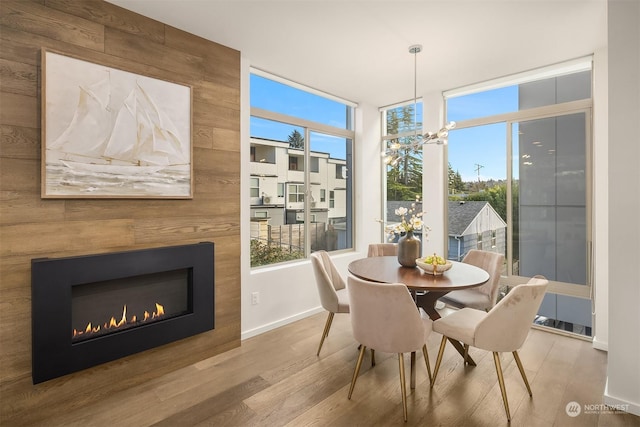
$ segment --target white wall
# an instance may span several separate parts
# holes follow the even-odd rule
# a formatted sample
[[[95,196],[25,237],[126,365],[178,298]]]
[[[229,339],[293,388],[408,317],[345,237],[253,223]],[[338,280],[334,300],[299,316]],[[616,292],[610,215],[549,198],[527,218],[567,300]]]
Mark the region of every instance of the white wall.
[[[609,284],[608,271],[608,258],[609,250],[608,229],[609,219],[608,210],[609,202],[608,173],[609,169],[608,140],[608,61],[607,48],[605,46],[594,52],[593,89],[593,171],[592,179],[593,191],[593,216],[593,233],[592,240],[593,244],[592,255],[594,260],[592,289],[594,298],[593,339],[593,346],[598,349],[607,351],[608,347],[609,318],[608,313],[608,288]]]
[[[638,220],[640,211],[640,170],[637,165],[640,157],[640,2],[632,0],[608,0],[608,12],[609,136],[609,307],[608,377],[604,403],[611,404],[629,405],[627,411],[640,416],[640,224]]]
[[[447,189],[445,182],[445,166],[444,161],[445,149],[444,145],[429,144],[424,146],[423,187],[423,209],[426,213],[423,218],[424,222],[431,230],[423,246],[423,254],[431,254],[436,253],[440,255],[446,254],[446,229],[445,216],[447,212],[444,202]],[[433,92],[423,95],[423,114],[424,132],[436,132],[444,125],[444,104],[441,92]]]

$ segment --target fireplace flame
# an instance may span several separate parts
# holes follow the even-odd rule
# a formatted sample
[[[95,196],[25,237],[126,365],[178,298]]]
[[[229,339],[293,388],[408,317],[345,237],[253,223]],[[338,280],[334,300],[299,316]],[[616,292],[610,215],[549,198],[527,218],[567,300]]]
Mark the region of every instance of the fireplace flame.
[[[142,319],[139,321],[137,316],[135,314],[130,317],[130,319],[127,319],[127,306],[124,304],[121,319],[116,321],[115,317],[111,317],[108,321],[100,325],[93,326],[91,322],[89,322],[84,330],[73,329],[73,333],[72,337],[76,338],[83,335],[95,334],[102,330],[103,331],[113,329],[121,328],[127,325],[134,326],[135,324],[142,323],[151,319],[157,319],[165,315],[165,313],[163,305],[156,303],[155,302],[156,310],[151,313],[145,311]]]

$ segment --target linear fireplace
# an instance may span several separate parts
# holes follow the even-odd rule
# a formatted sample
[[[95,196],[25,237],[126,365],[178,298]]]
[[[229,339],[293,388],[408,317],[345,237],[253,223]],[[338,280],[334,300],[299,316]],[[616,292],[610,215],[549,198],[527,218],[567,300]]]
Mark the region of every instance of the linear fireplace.
[[[53,259],[43,258],[32,260],[32,378],[34,384],[84,369],[203,332],[214,328],[214,245],[210,242],[196,244]]]

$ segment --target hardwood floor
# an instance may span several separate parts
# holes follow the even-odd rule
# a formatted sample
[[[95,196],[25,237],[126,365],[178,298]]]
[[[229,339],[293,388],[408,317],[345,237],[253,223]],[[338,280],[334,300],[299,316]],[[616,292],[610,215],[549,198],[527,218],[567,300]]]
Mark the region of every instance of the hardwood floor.
[[[337,315],[319,358],[316,352],[326,315],[322,313],[244,341],[240,347],[153,380],[143,385],[126,389],[104,400],[62,412],[47,421],[47,426],[147,426],[348,426],[397,425],[485,426],[508,425],[504,411],[491,353],[471,348],[470,352],[477,363],[477,367],[466,367],[451,345],[447,347],[435,387],[430,389],[422,356],[417,357],[417,382],[415,390],[408,389],[409,421],[403,423],[397,356],[376,352],[376,366],[371,369],[368,351],[351,400],[346,397],[358,352],[347,315]],[[565,406],[573,400],[581,405],[602,403],[606,372],[606,353],[593,349],[590,343],[533,329],[520,353],[533,393],[530,400],[511,354],[503,354],[502,360],[513,426],[640,426],[640,418],[624,413],[583,413],[573,418],[566,415]],[[432,367],[435,362],[440,335],[434,333],[429,337],[428,346]]]

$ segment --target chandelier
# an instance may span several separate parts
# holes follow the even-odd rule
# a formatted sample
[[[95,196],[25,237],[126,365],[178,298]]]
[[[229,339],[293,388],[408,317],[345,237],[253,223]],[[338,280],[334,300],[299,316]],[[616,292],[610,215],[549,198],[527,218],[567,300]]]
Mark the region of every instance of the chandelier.
[[[417,55],[422,49],[422,45],[413,45],[409,47],[409,52],[414,55],[414,110],[414,134],[402,139],[399,138],[388,144],[388,146],[382,153],[385,164],[395,166],[398,162],[406,157],[409,153],[418,149],[422,146],[428,144],[436,144],[441,145],[447,143],[448,134],[449,130],[455,128],[455,122],[450,122],[436,132],[428,132],[424,134],[418,134],[417,129]]]

